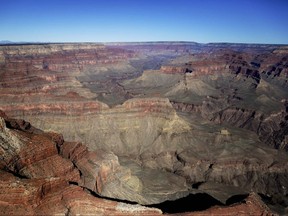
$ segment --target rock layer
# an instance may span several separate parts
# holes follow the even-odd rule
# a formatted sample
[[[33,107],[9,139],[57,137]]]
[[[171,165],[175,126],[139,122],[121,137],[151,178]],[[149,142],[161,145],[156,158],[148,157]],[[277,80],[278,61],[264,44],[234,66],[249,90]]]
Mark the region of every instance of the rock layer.
[[[106,214],[133,215],[137,214],[144,215],[154,215],[161,214],[160,210],[133,205],[119,203],[98,198],[91,195],[75,184],[83,185],[83,187],[99,193],[106,184],[113,182],[113,179],[107,177],[117,173],[121,174],[121,169],[116,156],[112,154],[97,152],[98,157],[93,157],[96,153],[86,151],[87,147],[82,144],[64,142],[62,135],[54,133],[45,133],[32,127],[19,128],[17,124],[13,124],[14,119],[9,119],[2,112],[0,136],[1,135],[1,173],[1,196],[3,201],[0,206],[2,214],[17,215],[62,214],[75,215],[79,213],[84,214],[96,214],[103,212]],[[97,161],[98,172],[87,164],[83,166],[87,160]],[[109,170],[109,164],[113,164],[113,162],[117,164],[111,166],[116,170]],[[89,182],[89,174],[93,176]],[[26,121],[25,125],[30,125]],[[94,179],[94,184],[90,181]],[[119,178],[115,175],[114,179]]]
[[[22,120],[9,119],[3,112],[0,112],[1,116],[0,132],[1,140],[0,144],[2,160],[0,174],[0,196],[1,200],[0,205],[1,214],[6,215],[57,215],[55,214],[76,215],[80,214],[89,215],[161,215],[162,211],[156,208],[147,207],[108,200],[95,196],[91,191],[100,192],[104,190],[106,184],[116,178],[121,179],[121,169],[116,156],[102,151],[96,152],[89,152],[86,146],[80,143],[73,143],[64,141],[62,135],[52,132],[46,133],[35,128],[28,123]],[[200,215],[223,214],[234,215],[239,211],[246,213],[273,215],[270,211],[255,194],[251,194],[244,204],[239,204],[229,207],[215,207],[200,213],[196,212],[192,213],[181,213],[181,215]],[[11,155],[18,159],[11,164],[7,162]],[[53,158],[60,163],[55,163],[47,158]],[[136,185],[129,182],[129,187]],[[22,166],[27,169],[24,173]],[[47,148],[40,147],[44,144]],[[37,145],[30,149],[32,145]],[[29,155],[27,150],[30,150]]]

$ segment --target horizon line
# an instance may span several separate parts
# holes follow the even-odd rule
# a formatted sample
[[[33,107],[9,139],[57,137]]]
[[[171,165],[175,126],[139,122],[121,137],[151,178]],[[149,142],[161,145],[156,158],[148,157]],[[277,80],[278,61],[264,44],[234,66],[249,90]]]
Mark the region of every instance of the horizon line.
[[[52,44],[82,44],[80,43],[87,44],[104,44],[102,45],[109,44],[115,44],[113,45],[122,44],[126,44],[155,43],[181,43],[183,44],[188,43],[192,44],[190,43],[201,45],[218,44],[222,44],[249,45],[276,45],[283,46],[288,45],[288,44],[278,43],[267,43],[247,42],[207,42],[207,43],[192,41],[178,40],[180,41],[174,40],[158,40],[152,41],[154,40],[142,41],[105,41],[107,42],[99,41],[98,42],[92,41],[71,42],[60,42],[62,41],[54,42],[50,42],[46,41],[42,42],[38,42],[20,41],[18,42],[6,40],[0,40],[0,44],[1,46],[6,45],[31,45]]]

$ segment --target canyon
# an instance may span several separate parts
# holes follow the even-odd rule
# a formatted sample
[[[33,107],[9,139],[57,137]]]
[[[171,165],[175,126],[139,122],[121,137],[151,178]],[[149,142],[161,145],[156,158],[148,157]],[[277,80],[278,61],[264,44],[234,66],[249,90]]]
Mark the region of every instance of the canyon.
[[[191,42],[149,42],[145,43],[111,43],[21,44],[0,46],[0,132],[1,180],[0,209],[4,214],[25,215],[55,214],[152,215],[170,214],[183,215],[240,215],[271,215],[275,214],[284,215],[288,213],[288,82],[288,47],[283,45],[239,44],[202,44]]]

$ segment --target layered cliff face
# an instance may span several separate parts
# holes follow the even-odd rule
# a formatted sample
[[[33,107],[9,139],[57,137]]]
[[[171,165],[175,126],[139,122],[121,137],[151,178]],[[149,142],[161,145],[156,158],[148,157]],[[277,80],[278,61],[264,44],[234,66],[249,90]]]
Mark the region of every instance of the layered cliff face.
[[[55,104],[59,101],[60,105],[64,110],[67,105],[66,109],[70,109],[66,99],[69,97],[70,101],[83,102],[88,107],[95,102],[91,99],[99,97],[100,94],[88,88],[83,88],[82,77],[89,77],[89,82],[93,82],[93,75],[105,72],[106,80],[109,80],[111,75],[113,78],[113,71],[115,67],[120,68],[128,73],[135,70],[132,66],[127,65],[126,61],[134,56],[133,52],[124,50],[117,48],[107,48],[102,45],[94,44],[49,44],[47,45],[11,46],[2,46],[0,55],[3,60],[0,66],[1,82],[0,80],[1,89],[2,105],[10,105],[17,104],[15,114],[14,113],[13,107],[5,108],[9,113],[15,116],[19,116],[17,109],[19,102],[23,105],[30,104],[36,107],[46,103],[49,106]],[[35,110],[41,112],[41,109],[36,108]],[[114,86],[112,82],[111,86]]]
[[[214,76],[214,81],[209,80],[209,84],[222,91],[215,97],[209,97],[203,100],[199,110],[202,116],[217,123],[228,124],[254,131],[258,134],[261,141],[278,149],[283,149],[287,151],[287,147],[285,143],[285,134],[287,134],[287,75],[285,63],[286,56],[281,55],[277,56],[271,55],[261,57],[257,56],[256,59],[251,57],[244,61],[242,56],[236,57],[242,60],[241,64],[247,66],[239,66],[239,62],[235,65],[233,59],[228,71],[233,74],[225,77],[221,76]],[[229,84],[225,83],[225,78],[229,80]],[[248,60],[252,62],[247,64]],[[200,76],[201,79],[207,79]]]
[[[89,151],[85,145],[81,143],[69,142],[64,141],[62,135],[57,133],[45,132],[35,128],[26,121],[21,120],[9,119],[1,110],[0,115],[0,150],[2,159],[0,166],[0,174],[1,178],[0,185],[1,190],[0,195],[1,199],[0,206],[1,214],[6,215],[57,215],[55,214],[76,215],[80,214],[89,215],[162,215],[162,210],[151,207],[146,207],[136,204],[129,204],[121,202],[112,201],[95,195],[95,193],[106,196],[105,191],[112,189],[111,192],[120,191],[123,186],[125,194],[132,188],[134,192],[133,197],[135,197],[136,189],[141,190],[137,184],[136,177],[131,179],[130,169],[119,165],[118,158],[112,153],[101,151]],[[272,213],[260,199],[258,195],[252,193],[246,198],[245,202],[226,207],[214,207],[205,211],[192,213],[184,212],[180,215],[197,215],[224,214],[235,215],[240,211],[247,213],[272,215]],[[169,209],[164,206],[163,209],[169,212]],[[155,200],[155,193],[153,197]]]
[[[264,52],[257,55],[250,53],[244,53],[226,50],[216,52],[208,55],[204,53],[181,57],[174,59],[169,66],[162,66],[161,70],[146,71],[138,78],[124,82],[124,86],[131,92],[141,95],[141,94],[152,96],[156,95],[161,96],[168,97],[178,111],[192,113],[198,113],[204,118],[219,124],[227,124],[234,126],[251,130],[257,133],[263,142],[276,148],[287,150],[286,142],[287,126],[287,67],[286,62],[287,58],[287,54],[273,54]]]
[[[67,215],[88,214],[99,215],[97,214],[112,215],[157,215],[161,214],[161,210],[107,200],[96,197],[82,189],[86,188],[99,193],[99,188],[95,189],[95,187],[103,187],[113,180],[107,178],[115,173],[121,173],[121,168],[115,155],[103,152],[97,152],[96,157],[94,152],[89,152],[83,144],[77,143],[66,143],[61,135],[53,133],[46,133],[35,128],[28,123],[21,120],[9,119],[1,113],[0,132],[1,141],[0,145],[1,153],[1,191],[0,196],[2,201],[0,205],[1,214],[6,215],[48,215],[63,214]],[[88,173],[93,177],[94,185],[91,189],[91,182],[87,178]],[[90,170],[97,167],[97,170]],[[82,163],[86,163],[85,167]]]
[[[43,132],[34,129],[27,138],[30,144],[22,150],[22,141],[14,138],[9,141],[17,144],[5,157],[8,164],[1,166],[9,168],[10,172],[29,178],[40,176],[66,176],[65,181],[72,182],[98,195],[145,204],[156,204],[185,197],[196,196],[203,193],[219,204],[229,203],[232,197],[250,193],[251,190],[270,200],[279,212],[285,212],[288,182],[287,169],[287,82],[287,53],[283,52],[283,47],[270,46],[208,45],[174,43],[168,44],[54,44],[23,46],[1,46],[0,81],[0,107],[11,116],[24,118],[43,130],[49,131],[42,140]],[[22,131],[31,128],[25,121],[5,121],[8,126]],[[49,164],[56,165],[60,163],[67,164],[59,170],[49,170]],[[65,138],[74,142],[65,142],[51,131],[60,131]],[[39,151],[33,150],[36,142],[43,143]],[[24,151],[18,157],[25,159],[11,161],[18,153]],[[32,164],[31,160],[30,153],[38,155]],[[48,144],[51,138],[55,144]],[[43,149],[47,154],[40,153]]]

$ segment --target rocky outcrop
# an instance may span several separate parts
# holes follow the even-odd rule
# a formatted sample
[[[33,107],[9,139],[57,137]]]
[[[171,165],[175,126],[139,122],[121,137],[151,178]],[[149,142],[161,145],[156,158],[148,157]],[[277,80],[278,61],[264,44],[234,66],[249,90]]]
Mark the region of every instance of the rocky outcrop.
[[[171,74],[179,73],[180,74],[190,73],[193,71],[187,67],[179,66],[161,66],[160,71],[161,72]]]
[[[1,169],[6,169],[24,178],[35,179],[47,177],[61,177],[70,182],[74,182],[100,195],[125,200],[133,201],[143,204],[152,204],[162,202],[168,199],[175,199],[187,195],[188,191],[184,178],[166,174],[159,172],[156,174],[159,179],[155,180],[153,184],[149,181],[150,176],[146,173],[138,169],[139,176],[135,175],[130,168],[120,165],[118,158],[114,153],[101,150],[93,151],[87,149],[87,147],[80,143],[76,143],[64,142],[63,137],[51,132],[45,133],[39,130],[35,133],[31,125],[24,121],[15,120],[6,118],[6,120],[2,119],[1,127],[3,131],[0,138],[4,141],[1,144],[3,154],[2,155],[3,160],[1,164]],[[31,132],[27,134],[19,135],[5,126],[6,123],[12,129],[17,129],[24,132]],[[148,189],[157,182],[159,191],[151,191]],[[169,181],[163,184],[162,175]],[[13,142],[14,146],[9,146],[9,142]],[[136,107],[132,102],[130,108]],[[165,190],[165,195],[162,194]]]
[[[81,178],[77,183],[98,194],[123,200],[135,201],[144,204],[160,203],[168,199],[173,200],[187,195],[192,185],[204,182],[214,182],[219,183],[227,195],[222,202],[224,203],[233,195],[226,190],[227,185],[240,188],[248,193],[251,189],[259,193],[285,196],[285,188],[288,184],[286,175],[287,159],[285,154],[281,155],[274,151],[260,146],[256,135],[248,132],[240,132],[228,129],[226,133],[213,129],[209,126],[201,126],[203,120],[192,124],[188,122],[177,114],[168,99],[158,98],[135,98],[113,108],[103,110],[93,117],[88,115],[89,119],[93,118],[97,124],[91,125],[90,130],[94,137],[94,142],[88,144],[89,149],[79,143],[68,143],[61,141],[61,138],[54,138],[60,152],[65,158],[71,160],[76,168],[81,171]],[[86,118],[78,122],[78,126],[82,129],[81,125]],[[208,188],[205,192],[214,196]],[[180,109],[187,112],[188,106]],[[157,192],[153,189],[157,181]],[[232,118],[239,123],[238,118]],[[122,159],[129,156],[129,160]],[[150,180],[153,176],[153,184]],[[191,107],[191,111],[196,108]],[[145,134],[150,134],[149,138]],[[246,122],[242,115],[244,123]],[[208,132],[206,127],[210,128]]]
[[[94,197],[75,184],[83,187],[100,194],[102,193],[106,184],[121,179],[121,167],[116,156],[112,153],[98,152],[89,152],[84,144],[76,143],[69,143],[64,141],[62,135],[50,132],[46,133],[33,127],[28,123],[22,120],[9,119],[5,114],[1,112],[0,136],[1,158],[1,196],[5,202],[1,202],[0,207],[2,213],[12,215],[66,214],[73,215],[78,213],[85,214],[103,212],[106,214],[133,215],[137,214],[144,215],[154,215],[161,214],[161,210],[148,208],[135,205],[123,204]],[[125,180],[129,181],[129,176],[126,177],[122,176]],[[114,179],[110,177],[114,175]]]
[[[284,55],[280,55],[278,61],[276,61],[271,64],[266,64],[265,66],[267,67],[263,67],[263,71],[262,73],[265,77],[273,79],[273,81],[273,82],[277,82],[277,84],[282,86],[287,87],[288,69],[288,54]],[[276,78],[278,79],[274,80]]]
[[[52,132],[44,132],[31,126],[28,122],[21,120],[10,119],[2,112],[0,112],[1,119],[0,130],[1,163],[0,178],[1,197],[0,207],[1,213],[5,215],[34,215],[59,214],[74,215],[78,214],[131,215],[161,215],[162,211],[156,208],[147,207],[108,200],[95,196],[95,193],[104,195],[104,196],[126,191],[126,196],[126,200],[136,196],[139,191],[143,190],[148,186],[145,177],[142,179],[132,175],[129,166],[125,168],[119,164],[118,158],[112,153],[101,151],[89,151],[87,147],[81,143],[69,142],[64,141],[63,135]],[[251,194],[244,204],[239,204],[229,207],[215,207],[202,212],[193,212],[195,213],[184,212],[180,215],[209,215],[214,213],[221,214],[227,212],[231,215],[238,211],[270,214],[270,210],[260,201],[256,194]],[[154,184],[157,182],[158,174],[154,173]],[[153,190],[154,198],[158,196]],[[127,194],[130,188],[131,195]],[[162,208],[169,213],[165,207]],[[148,199],[144,195],[143,198]]]
[[[268,145],[272,146],[277,149],[281,149],[288,150],[285,141],[285,134],[287,134],[287,112],[286,107],[287,89],[286,62],[287,58],[286,54],[281,54],[275,55],[266,53],[262,53],[256,56],[252,53],[245,53],[226,50],[225,52],[219,51],[210,54],[209,59],[206,54],[197,55],[198,59],[189,62],[185,64],[192,68],[193,72],[185,75],[183,79],[172,88],[165,94],[171,101],[175,101],[174,106],[179,112],[200,113],[202,117],[218,124],[227,124],[233,126],[250,130],[256,132],[261,140]]]
[[[82,214],[85,215],[97,215],[101,214],[108,215],[158,215],[162,214],[160,209],[147,208],[139,205],[134,205],[111,201],[96,197],[88,193],[79,186],[72,185],[65,181],[59,178],[55,178],[31,179],[20,179],[6,172],[1,171],[0,175],[1,177],[0,186],[1,190],[0,194],[1,200],[0,206],[1,214],[6,215],[59,215],[57,214],[74,215]]]
[[[200,113],[202,117],[218,124],[228,124],[235,127],[244,128],[256,132],[259,136],[260,139],[268,145],[272,146],[277,149],[281,149],[287,151],[287,145],[285,141],[285,137],[287,133],[287,112],[284,110],[278,113],[269,116],[265,116],[263,113],[252,110],[235,107],[231,107],[223,109],[222,107],[212,101],[207,102],[203,102],[202,105],[189,104],[174,102],[172,102],[174,108],[182,112],[193,112]]]
[[[228,66],[226,62],[220,61],[218,60],[220,59],[207,59],[203,60],[199,60],[194,62],[189,62],[185,63],[185,66],[188,67],[191,72],[193,77],[196,77],[200,75],[211,75],[219,73],[225,73],[227,70]]]
[[[0,52],[1,56],[2,61],[11,66],[12,66],[11,62],[15,67],[19,63],[26,63],[40,69],[49,69],[57,71],[64,68],[59,67],[59,64],[64,66],[65,70],[65,64],[69,63],[68,67],[76,63],[79,66],[87,64],[104,63],[110,63],[133,55],[134,53],[115,48],[107,48],[102,44],[92,43],[72,44],[67,43],[65,44],[46,44],[32,45],[0,46]],[[111,56],[111,51],[118,56],[113,57]]]
[[[8,112],[10,112],[14,114],[15,115],[21,115],[25,110],[26,115],[39,115],[47,113],[57,115],[83,115],[87,114],[98,113],[108,108],[109,107],[105,104],[98,101],[64,101],[58,101],[58,103],[50,102],[44,102],[40,104],[35,103],[37,104],[8,105],[0,106]]]
[[[20,179],[8,173],[1,171],[0,175],[1,177],[0,186],[1,190],[0,194],[1,200],[5,200],[0,203],[0,210],[3,215],[55,215],[59,214],[74,215],[80,214],[87,215],[97,215],[101,214],[106,215],[156,215],[162,215],[161,210],[154,208],[149,208],[138,205],[134,205],[107,200],[93,196],[78,186],[68,184],[56,178],[52,179],[30,180],[26,180]],[[236,215],[240,212],[244,214],[263,215],[272,215],[272,213],[262,202],[257,195],[253,194],[243,204],[239,204],[229,207],[215,207],[205,211],[189,213],[190,212],[181,213],[181,215],[211,215],[215,214]]]
[[[56,115],[69,115],[76,116],[82,114],[96,113],[100,110],[108,107],[107,105],[93,99],[98,97],[102,98],[102,92],[99,93],[84,87],[84,85],[95,85],[90,83],[91,77],[96,80],[99,78],[93,78],[93,73],[105,73],[109,80],[112,73],[115,67],[122,67],[126,71],[134,71],[132,67],[125,67],[126,62],[135,56],[134,52],[115,47],[109,47],[99,44],[91,44],[54,44],[7,46],[0,46],[0,55],[3,60],[0,69],[1,79],[0,84],[1,90],[0,94],[1,96],[0,103],[1,109],[5,110],[10,116],[16,117],[30,115],[44,115],[52,113]],[[115,86],[119,87],[114,81],[106,85]],[[122,101],[126,96],[126,92],[120,95]],[[86,82],[88,76],[89,83]]]
[[[58,153],[55,143],[48,138],[41,134],[42,132],[39,130],[34,131],[28,123],[21,121],[10,121],[6,119],[8,127],[26,132],[27,133],[18,133],[6,127],[5,119],[1,118],[1,155],[2,159],[1,163],[1,167],[24,178],[35,178],[35,179],[47,177],[64,177],[68,181],[72,181],[77,182],[79,179],[79,171],[75,169],[74,165],[68,160],[63,159]]]

